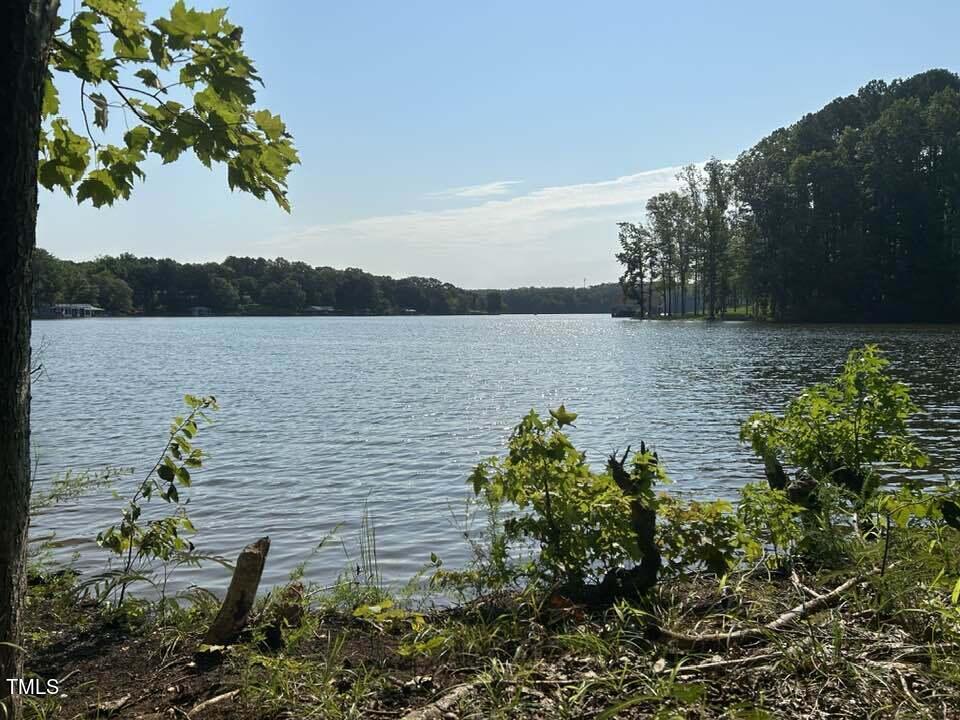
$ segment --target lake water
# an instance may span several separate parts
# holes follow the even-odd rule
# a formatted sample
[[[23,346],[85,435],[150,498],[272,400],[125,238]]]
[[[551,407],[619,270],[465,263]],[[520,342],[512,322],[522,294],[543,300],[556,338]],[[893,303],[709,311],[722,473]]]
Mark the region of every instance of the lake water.
[[[755,409],[779,409],[799,388],[834,375],[849,349],[871,341],[889,352],[897,377],[909,383],[926,412],[915,425],[932,460],[930,476],[960,469],[960,327],[778,326],[769,324],[642,321],[583,315],[347,318],[154,318],[34,322],[34,344],[45,371],[33,390],[33,441],[41,480],[61,471],[115,465],[134,466],[141,477],[162,450],[170,417],[181,412],[183,393],[216,394],[222,408],[214,426],[202,430],[197,443],[211,454],[204,469],[194,474],[191,508],[200,549],[234,558],[243,545],[264,534],[273,542],[263,581],[278,584],[335,525],[344,544],[329,546],[310,560],[308,578],[330,583],[356,553],[359,523],[366,503],[375,528],[381,571],[389,581],[405,582],[436,552],[451,568],[465,561],[467,550],[453,516],[463,513],[467,476],[477,460],[501,450],[514,424],[532,407],[542,411],[561,403],[581,414],[571,437],[600,466],[609,452],[643,440],[659,452],[679,490],[706,497],[730,495],[743,483],[763,479],[762,468],[737,441],[738,423]],[[107,490],[39,518],[34,532],[56,531],[64,558],[79,549],[81,568],[100,567],[104,556],[92,542],[98,531],[119,520],[120,503]],[[229,579],[222,567],[213,565],[179,579],[221,590]]]

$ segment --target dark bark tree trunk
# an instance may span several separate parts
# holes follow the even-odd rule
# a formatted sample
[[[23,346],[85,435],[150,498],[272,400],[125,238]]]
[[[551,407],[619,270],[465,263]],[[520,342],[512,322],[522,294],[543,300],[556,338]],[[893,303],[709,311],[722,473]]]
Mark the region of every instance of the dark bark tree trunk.
[[[680,275],[680,313],[681,317],[686,316],[686,297],[687,279],[686,272],[682,272]]]
[[[18,717],[20,711],[6,678],[22,677],[23,654],[17,649],[21,639],[20,621],[25,577],[25,551],[29,519],[30,477],[30,316],[32,288],[31,267],[37,216],[37,166],[43,79],[46,66],[45,46],[55,5],[48,0],[5,0],[0,6],[0,704],[6,703],[11,716]]]

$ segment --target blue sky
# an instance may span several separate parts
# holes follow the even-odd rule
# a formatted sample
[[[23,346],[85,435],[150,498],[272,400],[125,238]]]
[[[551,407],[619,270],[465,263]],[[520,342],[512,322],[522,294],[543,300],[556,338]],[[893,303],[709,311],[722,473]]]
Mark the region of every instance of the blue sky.
[[[281,114],[294,136],[303,162],[290,177],[291,214],[227,189],[224,169],[207,170],[187,155],[172,166],[149,165],[147,180],[128,202],[98,210],[46,192],[41,193],[38,243],[61,257],[81,259],[126,251],[187,261],[220,260],[227,255],[283,256],[317,265],[356,266],[379,274],[432,276],[468,287],[595,283],[616,280],[616,220],[640,218],[647,196],[670,187],[677,167],[714,156],[731,159],[769,132],[876,78],[904,77],[936,66],[960,71],[960,2],[888,2],[722,3],[410,2],[354,3],[234,0],[229,18],[245,28],[244,40],[266,83],[257,103]],[[144,2],[151,17],[164,10],[165,3]]]

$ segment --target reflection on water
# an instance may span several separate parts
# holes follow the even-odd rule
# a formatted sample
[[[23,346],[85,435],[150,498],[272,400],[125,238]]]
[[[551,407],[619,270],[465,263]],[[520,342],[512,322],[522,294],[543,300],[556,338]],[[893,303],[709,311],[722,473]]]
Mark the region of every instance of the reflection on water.
[[[266,533],[273,542],[264,582],[277,584],[339,522],[348,553],[355,550],[357,528],[366,502],[377,529],[379,559],[386,579],[403,581],[424,566],[433,550],[451,567],[466,559],[466,549],[450,514],[462,510],[466,477],[476,460],[498,451],[523,412],[564,404],[581,415],[571,436],[599,465],[610,451],[644,440],[658,450],[679,490],[710,496],[729,494],[744,482],[762,478],[762,469],[737,441],[738,422],[755,409],[778,410],[799,388],[833,376],[849,349],[871,341],[886,350],[925,413],[914,425],[933,461],[925,473],[933,476],[960,468],[960,380],[958,374],[959,327],[820,326],[616,320],[603,316],[483,316],[479,317],[115,319],[35,322],[33,338],[47,372],[33,389],[33,439],[42,478],[64,470],[127,464],[144,473],[163,446],[167,426],[185,392],[216,395],[222,406],[215,427],[203,430],[198,442],[212,457],[196,476],[191,507],[201,549],[234,557],[241,546]],[[59,537],[87,552],[96,532],[119,519],[119,502],[103,492],[39,519],[35,534],[55,529]],[[344,550],[335,544],[312,559],[308,576],[327,582],[346,566]],[[225,586],[225,572],[216,566],[193,573],[189,580],[214,588]],[[95,549],[87,564],[103,560]]]

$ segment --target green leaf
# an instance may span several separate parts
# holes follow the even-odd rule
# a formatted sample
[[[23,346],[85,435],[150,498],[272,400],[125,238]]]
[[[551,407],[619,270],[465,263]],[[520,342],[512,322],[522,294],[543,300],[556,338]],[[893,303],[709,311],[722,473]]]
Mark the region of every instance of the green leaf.
[[[168,45],[174,49],[184,49],[189,47],[190,41],[199,36],[214,35],[221,29],[226,11],[225,9],[216,9],[209,12],[203,12],[192,9],[188,9],[182,0],[178,0],[171,9],[169,19],[163,18],[156,21],[153,25],[168,36]]]
[[[167,465],[160,465],[157,470],[158,476],[163,480],[167,482],[173,482],[175,475],[175,470]]]
[[[681,702],[689,704],[698,701],[704,694],[706,689],[703,685],[694,683],[675,683],[671,686],[670,695]]]
[[[52,75],[48,72],[44,80],[43,95],[41,114],[43,118],[56,114],[59,110],[59,95],[52,79]]]
[[[147,127],[143,125],[139,125],[128,131],[124,136],[124,141],[128,149],[142,153],[146,150],[153,135],[152,131]]]
[[[94,206],[99,208],[105,205],[112,205],[120,194],[113,179],[107,170],[100,169],[91,171],[78,187],[77,198],[78,203],[90,198]]]
[[[157,74],[146,68],[134,72],[134,75],[140,79],[148,87],[156,89],[161,89],[163,86]]]
[[[960,579],[958,579],[955,585],[951,594],[951,600],[952,604],[957,605],[960,601]]]
[[[172,60],[166,44],[164,34],[148,30],[147,35],[149,42],[150,56],[160,69],[166,69],[170,67]]]
[[[175,131],[165,130],[154,136],[151,147],[152,151],[161,157],[164,164],[170,163],[178,159],[179,157],[189,146],[188,142]]]
[[[111,27],[112,32],[126,36],[133,36],[144,33],[145,29],[143,23],[145,16],[139,7],[139,3],[128,0],[84,0],[84,4],[89,8],[112,20]]]
[[[180,466],[176,471],[176,475],[179,481],[183,486],[188,487],[191,485],[191,477],[189,472],[186,467]]]
[[[267,110],[262,110],[252,113],[252,117],[258,128],[260,128],[270,140],[279,140],[283,135],[285,131],[285,126],[279,115],[273,115]]]
[[[549,411],[551,416],[557,421],[559,427],[562,428],[566,425],[572,425],[578,416],[577,413],[568,412],[562,403],[556,410],[552,409]]]
[[[92,93],[88,96],[94,106],[94,124],[102,130],[107,129],[108,119],[108,106],[106,97],[99,93]]]
[[[38,181],[49,190],[60,187],[69,195],[73,187],[81,178],[89,162],[90,143],[87,139],[73,132],[64,118],[58,118],[53,121],[51,127],[52,136],[44,143],[47,160],[41,162],[38,169]]]

